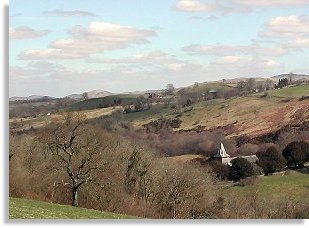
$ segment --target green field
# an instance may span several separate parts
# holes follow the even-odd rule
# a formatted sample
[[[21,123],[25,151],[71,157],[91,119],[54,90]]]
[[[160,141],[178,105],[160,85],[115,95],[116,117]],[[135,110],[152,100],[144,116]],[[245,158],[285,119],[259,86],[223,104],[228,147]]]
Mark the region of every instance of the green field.
[[[103,212],[96,210],[74,207],[66,205],[54,204],[26,199],[18,198],[9,198],[9,218],[12,219],[136,219],[137,217],[126,215],[117,214],[108,212]]]
[[[229,91],[234,90],[236,89],[234,84],[228,85],[230,84],[224,85],[221,84],[223,83],[199,83],[198,86],[191,86],[180,89],[188,93],[203,93],[207,92],[211,90],[218,91]]]
[[[293,199],[298,200],[305,204],[309,204],[309,175],[308,171],[298,172],[286,172],[283,176],[280,174],[269,176],[259,176],[256,185],[251,185],[242,187],[233,185],[225,189],[225,192],[228,196],[229,191],[233,190],[242,195],[246,195],[253,191],[254,189],[258,191],[264,199],[270,199],[268,200],[277,199]]]
[[[309,84],[304,84],[306,85],[301,85],[293,87],[285,88],[281,89],[277,89],[268,91],[268,95],[275,97],[284,98],[299,98],[303,96],[308,96],[309,94]]]

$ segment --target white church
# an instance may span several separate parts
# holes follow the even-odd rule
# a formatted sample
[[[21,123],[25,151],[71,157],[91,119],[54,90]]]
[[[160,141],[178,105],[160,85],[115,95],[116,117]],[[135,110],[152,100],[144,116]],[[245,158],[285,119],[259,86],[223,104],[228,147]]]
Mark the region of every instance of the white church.
[[[220,144],[220,148],[218,150],[216,155],[214,155],[214,157],[215,159],[220,161],[222,164],[226,164],[231,166],[232,165],[231,161],[236,158],[240,157],[245,159],[252,163],[254,163],[259,160],[258,159],[256,155],[246,156],[229,157],[231,156],[228,154],[227,153],[224,146],[222,142]]]

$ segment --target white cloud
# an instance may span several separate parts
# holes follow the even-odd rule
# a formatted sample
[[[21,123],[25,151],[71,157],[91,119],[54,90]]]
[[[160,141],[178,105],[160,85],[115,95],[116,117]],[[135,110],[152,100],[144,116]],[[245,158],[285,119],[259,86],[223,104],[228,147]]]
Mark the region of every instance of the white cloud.
[[[233,3],[238,5],[250,7],[250,8],[257,7],[283,7],[300,6],[309,5],[309,4],[308,0],[256,0],[232,0]]]
[[[28,67],[34,68],[35,69],[44,70],[46,72],[57,70],[65,69],[65,68],[62,64],[56,63],[45,61],[33,61],[29,63],[28,62]]]
[[[218,19],[219,18],[213,15],[211,16],[209,16],[205,18],[204,17],[196,16],[191,16],[190,19],[195,20],[209,21],[213,21]]]
[[[80,16],[78,17],[84,16],[88,16],[95,17],[97,16],[93,13],[87,11],[77,10],[71,10],[65,11],[67,10],[63,10],[55,9],[57,10],[44,11],[43,14],[46,15],[64,16]]]
[[[154,51],[149,53],[140,53],[130,56],[123,58],[114,59],[104,58],[87,58],[86,61],[90,63],[114,64],[121,65],[128,65],[131,71],[135,69],[134,71],[142,69],[148,70],[161,69],[167,69],[176,71],[191,63],[176,58],[175,56],[169,54],[162,51]],[[128,71],[127,66],[121,66],[125,67],[125,71]]]
[[[261,36],[266,37],[284,38],[289,37],[296,37],[309,35],[309,18],[304,16],[300,16],[292,15],[291,16],[281,17],[272,18],[266,25],[264,29],[260,34]]]
[[[211,11],[212,9],[211,5],[205,4],[197,0],[181,0],[177,2],[176,7],[179,10],[192,12],[205,11]]]
[[[221,65],[228,64],[232,64],[239,63],[243,64],[247,62],[248,60],[247,58],[239,56],[226,56],[219,58],[211,63],[216,64],[223,64]]]
[[[10,66],[9,69],[9,74],[10,78],[15,79],[24,79],[39,78],[44,77],[49,74],[56,72],[64,71],[68,71],[68,69],[62,65],[58,63],[54,63],[45,61],[33,61],[29,63],[24,67],[16,66]]]
[[[305,38],[297,38],[289,41],[284,45],[288,48],[294,49],[298,49],[309,48],[309,37]]]
[[[206,1],[200,0],[178,0],[175,6],[176,10],[187,12],[218,12],[222,13],[235,12],[250,12],[256,9],[284,7],[300,7],[309,5],[309,0],[219,0],[215,1],[215,0],[204,2]]]
[[[76,26],[68,30],[70,38],[55,40],[48,49],[34,50],[27,50],[19,54],[19,59],[65,59],[84,58],[92,54],[100,53],[111,50],[127,48],[130,44],[140,44],[149,43],[148,38],[157,35],[153,30],[139,29],[128,26],[124,26],[120,25],[103,22],[91,22],[87,28],[80,26]]]
[[[35,30],[26,26],[20,26],[22,27],[10,28],[9,29],[9,38],[12,39],[33,39],[47,35],[50,31],[48,30]]]
[[[272,59],[254,58],[250,57],[238,56],[226,56],[218,58],[210,63],[210,66],[215,66],[226,67],[227,69],[234,68],[235,70],[241,68],[255,69],[272,68],[277,68],[281,66],[281,64],[276,61]]]
[[[207,69],[209,73],[217,75],[221,75],[221,77],[229,78],[234,77],[255,77],[262,76],[262,77],[275,75],[274,71],[275,72],[280,72],[284,70],[284,66],[275,60],[267,58],[254,57],[244,56],[224,56],[210,62]]]
[[[175,6],[176,10],[188,12],[211,12],[218,11],[226,13],[226,12],[230,12],[232,9],[227,3],[226,5],[220,4],[220,1],[213,1],[209,3],[205,3],[201,1],[197,0],[179,0],[176,4]]]
[[[182,48],[182,50],[186,52],[187,54],[198,55],[206,55],[223,56],[230,55],[228,56],[235,55],[248,55],[269,56],[279,56],[287,54],[288,52],[287,50],[281,47],[265,47],[258,45],[260,44],[242,45],[206,45],[194,44]]]
[[[128,57],[115,59],[101,58],[89,58],[88,57],[87,62],[94,63],[106,63],[111,64],[109,63],[118,64],[162,64],[166,63],[177,62],[181,60],[178,60],[173,56],[162,51],[152,51],[154,52],[146,53],[139,53],[132,55]]]
[[[300,16],[292,15],[290,16],[285,16],[273,18],[267,23],[265,25],[263,29],[259,34],[262,37],[268,39],[273,39],[280,43],[282,48],[290,50],[301,50],[304,48],[309,48],[309,17],[305,16]]]
[[[9,68],[9,75],[10,79],[20,79],[18,78],[23,79],[23,78],[25,79],[33,77],[33,70],[24,68],[25,67],[11,66]]]

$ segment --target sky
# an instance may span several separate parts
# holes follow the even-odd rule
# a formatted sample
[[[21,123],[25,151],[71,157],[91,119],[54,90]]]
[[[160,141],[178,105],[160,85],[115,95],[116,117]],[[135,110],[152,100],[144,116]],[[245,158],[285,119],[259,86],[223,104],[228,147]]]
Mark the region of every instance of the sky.
[[[115,93],[165,88],[169,82],[176,87],[188,86],[195,83],[240,77],[268,77],[284,73],[309,73],[309,0],[147,0],[43,0],[11,0],[9,7],[9,96],[47,95],[57,97],[99,89],[106,90]]]

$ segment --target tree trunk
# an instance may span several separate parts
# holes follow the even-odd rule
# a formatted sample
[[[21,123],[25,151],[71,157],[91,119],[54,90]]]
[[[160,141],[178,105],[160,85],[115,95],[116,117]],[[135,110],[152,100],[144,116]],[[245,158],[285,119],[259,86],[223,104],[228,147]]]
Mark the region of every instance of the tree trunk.
[[[54,201],[56,188],[56,182],[54,182],[53,185],[52,193],[51,198],[51,203],[55,202]]]
[[[147,215],[147,208],[148,204],[147,206],[148,201],[146,197],[145,199],[144,210],[144,216],[146,219]]]
[[[174,200],[173,202],[172,215],[172,219],[175,219],[176,217],[176,204]]]
[[[72,190],[72,206],[78,206],[78,189],[74,188]]]

